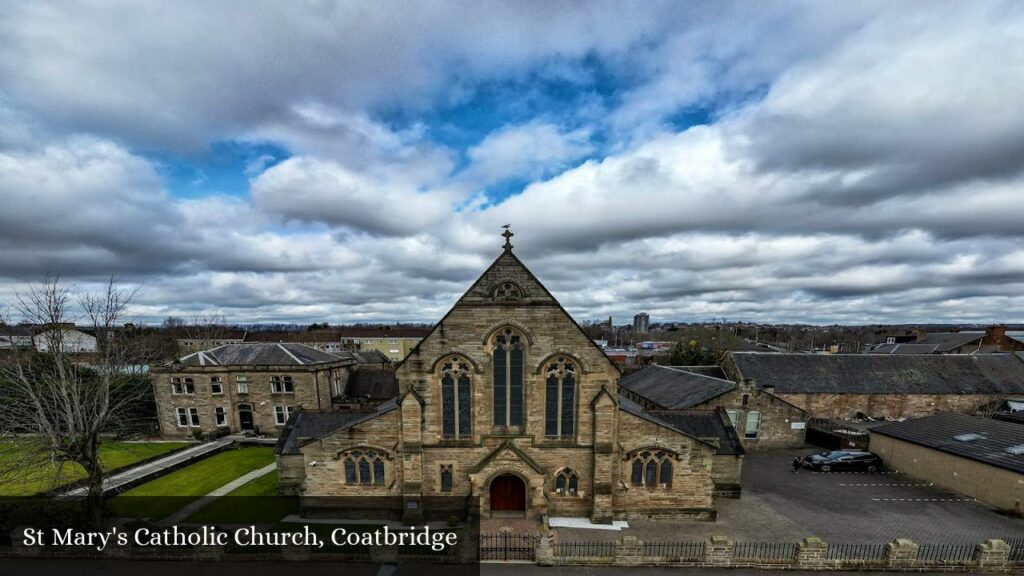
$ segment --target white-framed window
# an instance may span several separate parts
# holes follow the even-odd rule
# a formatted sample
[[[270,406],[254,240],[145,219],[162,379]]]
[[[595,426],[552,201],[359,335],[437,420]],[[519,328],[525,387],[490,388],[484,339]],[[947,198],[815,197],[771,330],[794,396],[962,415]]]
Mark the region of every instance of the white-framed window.
[[[734,428],[738,425],[739,414],[740,414],[738,410],[727,410],[727,414],[731,424]]]
[[[227,420],[227,415],[226,411],[224,407],[219,406],[214,409],[215,422],[218,427],[225,427],[228,425]]]
[[[190,377],[176,377],[171,379],[171,391],[173,395],[195,395],[195,390],[194,379]]]
[[[271,386],[271,392],[276,394],[287,393],[294,393],[294,384],[291,376],[285,375],[275,375],[270,376]]]
[[[344,385],[341,378],[341,372],[338,370],[332,372],[332,384],[333,394],[336,396],[340,396],[344,394]]]
[[[757,411],[752,411],[747,413],[744,434],[745,438],[750,439],[758,438],[761,424],[761,413]]]
[[[224,393],[222,377],[218,376],[212,376],[210,379],[210,384],[211,394],[219,395]]]
[[[287,422],[293,409],[293,406],[281,405],[274,405],[275,421],[275,425],[284,426]]]
[[[192,407],[190,408],[176,408],[177,416],[177,425],[180,427],[200,427],[198,408]]]
[[[237,375],[235,378],[236,381],[237,391],[240,394],[248,394],[248,379],[246,375]]]

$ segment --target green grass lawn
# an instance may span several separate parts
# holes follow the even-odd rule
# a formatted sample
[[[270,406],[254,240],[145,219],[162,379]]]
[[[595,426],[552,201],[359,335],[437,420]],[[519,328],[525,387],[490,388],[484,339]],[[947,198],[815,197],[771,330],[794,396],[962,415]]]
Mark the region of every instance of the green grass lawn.
[[[272,447],[249,447],[226,451],[141,485],[111,499],[108,504],[111,511],[120,516],[163,518],[196,498],[206,495],[223,485],[251,471],[264,467],[274,461]]]
[[[214,501],[187,519],[187,523],[226,524],[254,524],[277,523],[287,516],[298,513],[298,497],[277,495],[278,473],[274,472],[251,481],[236,489],[227,495]]]
[[[85,472],[79,465],[72,463],[65,463],[58,482],[58,466],[53,463],[48,463],[32,470],[8,476],[0,476],[0,496],[28,496],[48,491],[59,486],[85,478]],[[107,442],[100,446],[100,457],[105,469],[108,473],[131,465],[187,446],[188,442]],[[0,446],[0,471],[6,471],[18,458],[18,445],[4,444]]]

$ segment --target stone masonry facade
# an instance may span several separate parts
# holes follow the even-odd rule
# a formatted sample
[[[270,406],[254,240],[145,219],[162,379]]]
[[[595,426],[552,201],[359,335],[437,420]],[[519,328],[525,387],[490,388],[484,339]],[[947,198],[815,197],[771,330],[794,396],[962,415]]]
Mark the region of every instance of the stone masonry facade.
[[[397,408],[341,430],[315,438],[303,438],[301,454],[278,455],[283,480],[303,496],[375,496],[400,501],[405,521],[416,521],[431,512],[427,503],[432,497],[451,496],[478,507],[479,514],[518,513],[530,519],[542,515],[591,517],[596,523],[637,516],[686,516],[713,519],[712,443],[689,436],[639,412],[633,414],[620,407],[617,392],[619,370],[517,258],[509,246],[396,370],[400,392]],[[453,366],[465,368],[459,373],[468,378],[469,412],[446,412],[442,380]],[[353,482],[356,473],[345,469],[353,454],[364,454],[371,449],[385,475],[382,482]],[[550,383],[555,365],[574,376],[574,391],[560,393],[559,425],[573,424],[551,435],[554,397]],[[497,385],[505,366],[512,379],[521,378],[521,421],[495,421],[501,405],[512,415],[511,392]],[[503,359],[507,342],[515,342],[522,356],[522,376]],[[452,418],[464,423],[468,413],[468,423],[453,435]],[[511,500],[499,487],[516,491]]]
[[[195,430],[207,435],[214,433],[238,433],[244,431],[243,420],[245,411],[252,414],[252,425],[249,429],[268,436],[277,436],[283,428],[288,416],[299,409],[328,409],[331,405],[332,389],[346,382],[351,370],[351,360],[308,366],[283,365],[277,366],[181,366],[170,365],[154,369],[152,374],[161,436],[168,438],[192,437]],[[271,378],[291,379],[293,392],[273,392]],[[181,419],[180,409],[185,411],[184,424]],[[284,409],[279,416],[277,406]],[[215,391],[219,383],[220,393]],[[222,409],[223,417],[217,415]]]

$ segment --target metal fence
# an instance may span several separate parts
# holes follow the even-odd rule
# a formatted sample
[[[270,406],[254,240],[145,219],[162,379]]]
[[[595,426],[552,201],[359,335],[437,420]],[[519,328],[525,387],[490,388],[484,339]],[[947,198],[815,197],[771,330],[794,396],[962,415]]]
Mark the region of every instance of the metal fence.
[[[851,560],[867,562],[884,562],[886,558],[887,544],[829,544],[826,554],[826,558],[833,560]]]
[[[611,557],[615,556],[616,542],[559,542],[553,545],[553,551],[555,556],[566,557]]]
[[[701,560],[704,554],[704,542],[681,542],[643,542],[643,555],[646,557],[661,557],[672,558],[682,560]]]
[[[791,560],[795,557],[796,551],[796,544],[790,543],[752,542],[735,542],[734,557],[741,560],[749,560],[767,562],[778,562]]]
[[[1013,563],[1024,563],[1024,537],[1019,537],[1015,538],[1007,538],[1003,540],[1009,545],[1009,561]]]
[[[918,555],[918,561],[922,562],[939,563],[962,563],[972,560],[975,548],[975,544],[924,544],[919,546]]]
[[[541,537],[539,534],[512,533],[480,533],[480,560],[505,561],[516,560],[533,561],[535,557],[535,551]]]

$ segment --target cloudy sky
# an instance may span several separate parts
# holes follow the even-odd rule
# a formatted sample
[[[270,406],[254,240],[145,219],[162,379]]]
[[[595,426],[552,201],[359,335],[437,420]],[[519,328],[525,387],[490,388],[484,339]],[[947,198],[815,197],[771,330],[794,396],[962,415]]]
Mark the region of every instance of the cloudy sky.
[[[613,317],[621,323],[642,309],[654,319],[813,322],[1024,321],[1024,2],[971,3],[481,2],[24,2],[0,0],[0,305],[26,284],[53,272],[84,290],[112,275],[126,284],[143,284],[133,315],[146,321],[213,310],[236,322],[436,321],[501,249],[501,224],[512,223],[516,251],[579,320]]]

